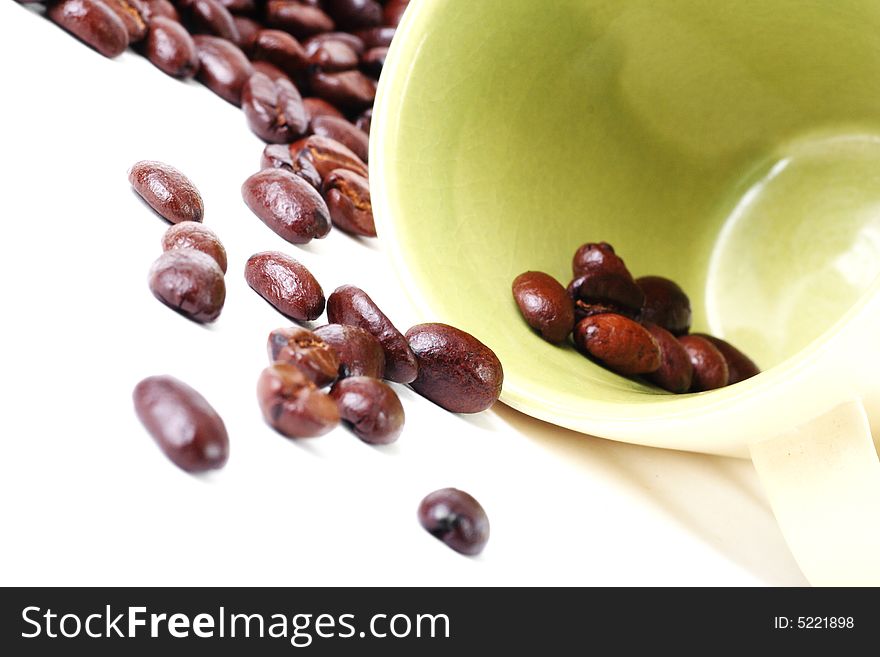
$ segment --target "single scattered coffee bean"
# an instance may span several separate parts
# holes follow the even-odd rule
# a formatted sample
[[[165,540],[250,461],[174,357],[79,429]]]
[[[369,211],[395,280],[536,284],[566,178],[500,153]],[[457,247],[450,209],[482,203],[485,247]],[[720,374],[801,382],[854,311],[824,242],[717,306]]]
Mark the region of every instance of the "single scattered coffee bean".
[[[243,198],[248,207],[268,226],[281,237],[294,244],[304,244],[315,238],[319,239],[325,237],[330,229],[330,215],[326,204],[318,192],[299,176],[280,168],[266,168],[248,178],[243,184],[241,189]]]
[[[655,324],[646,324],[645,328],[654,338],[660,347],[661,355],[661,364],[658,370],[647,375],[648,379],[660,387],[670,392],[679,394],[689,392],[693,379],[693,367],[688,353],[682,344],[666,329]]]
[[[611,370],[624,375],[646,374],[657,371],[662,364],[660,347],[652,335],[641,325],[621,315],[609,314],[600,314],[583,319],[575,326],[574,337],[575,345],[582,353],[594,357]]]
[[[163,252],[178,249],[194,249],[202,252],[211,257],[225,274],[227,270],[227,255],[225,249],[216,234],[202,224],[194,222],[183,222],[168,228],[162,239]]]
[[[332,293],[327,302],[328,320],[333,323],[356,326],[372,334],[381,344],[385,353],[385,378],[398,383],[412,383],[418,374],[418,362],[406,339],[364,291],[354,286],[346,285],[338,288]]]
[[[383,7],[374,0],[323,0],[322,5],[326,11],[341,29],[348,30],[377,26],[381,24],[383,19]]]
[[[380,445],[389,444],[397,440],[403,428],[405,417],[404,410],[396,393],[384,382],[372,377],[352,377],[339,380],[332,387],[330,395],[336,402],[342,420],[358,438],[369,444]]]
[[[249,126],[254,133],[266,142],[284,144],[295,140],[303,135],[308,129],[308,118],[299,93],[294,85],[288,80],[282,78],[274,81],[263,73],[254,73],[243,87],[242,94],[242,107]]]
[[[523,317],[531,328],[538,331],[546,341],[556,344],[563,343],[574,328],[574,312],[572,303],[565,289],[560,283],[546,273],[531,271],[520,275],[514,280],[512,288],[513,296]]]
[[[266,25],[284,30],[299,38],[305,38],[314,34],[332,31],[335,27],[333,20],[318,7],[306,5],[294,0],[269,0],[266,4]]]
[[[177,22],[181,21],[179,14],[173,4],[168,0],[141,0],[144,7],[143,15],[150,25],[154,18],[161,16]]]
[[[644,300],[640,313],[640,322],[657,324],[677,336],[686,334],[690,329],[692,314],[690,300],[681,288],[671,280],[657,276],[640,277],[636,282],[644,293]]]
[[[346,146],[363,161],[367,162],[369,155],[369,136],[346,119],[327,116],[315,117],[311,122],[311,127],[314,134],[332,139]]]
[[[243,87],[253,73],[253,69],[249,61],[240,48],[233,43],[220,37],[205,35],[197,35],[192,38],[196,45],[200,63],[200,67],[197,77],[199,81],[220,97],[237,106],[241,106],[241,95]]]
[[[357,70],[352,70],[333,73],[317,70],[310,76],[310,82],[313,95],[320,97],[342,109],[352,111],[361,111],[373,103],[376,91],[376,82]]]
[[[309,67],[309,58],[303,46],[292,36],[284,31],[271,29],[262,29],[257,35],[254,45],[253,59],[268,62],[277,67],[293,79]]]
[[[269,144],[263,151],[260,165],[261,169],[281,169],[289,171],[303,179],[315,189],[320,191],[322,184],[321,177],[317,170],[312,163],[311,159],[299,151],[295,158],[288,145]]]
[[[239,42],[241,38],[232,16],[228,10],[217,0],[179,0],[178,5],[189,17],[195,32],[213,35],[227,40],[235,44]]]
[[[200,323],[214,322],[219,316],[225,303],[226,289],[222,270],[212,257],[194,249],[175,249],[163,253],[152,265],[149,275],[149,286],[155,297],[187,318]]]
[[[503,371],[501,363],[493,351],[470,334],[449,325],[437,323],[414,325],[405,335],[418,362],[418,376],[410,385],[419,394],[451,412],[460,413],[477,413],[491,407],[500,396],[503,380]]]
[[[126,49],[129,43],[128,31],[121,18],[101,0],[61,0],[50,5],[47,14],[48,18],[106,57],[116,57]]]
[[[345,169],[367,178],[369,174],[367,166],[357,155],[344,145],[330,138],[314,135],[290,145],[290,151],[294,160],[300,157],[307,159],[314,167],[322,179],[326,178],[332,171],[339,169]]]
[[[238,32],[240,38],[234,43],[247,55],[253,60],[253,54],[257,38],[260,32],[263,28],[259,23],[252,19],[245,16],[233,15],[233,21]],[[257,63],[252,60],[252,65]]]
[[[420,504],[418,511],[419,522],[425,530],[454,550],[465,555],[476,555],[483,551],[490,535],[489,521],[485,511],[478,501],[466,492],[453,488],[446,488],[435,491],[424,498]]]
[[[396,32],[396,28],[389,26],[381,26],[379,27],[368,28],[356,31],[355,33],[363,42],[366,50],[381,47],[389,47]]]
[[[250,257],[246,265],[245,276],[251,288],[283,314],[297,321],[309,321],[317,319],[323,312],[325,305],[325,298],[320,285],[308,269],[296,260],[280,252],[261,252]]]
[[[355,123],[356,127],[363,131],[363,132],[369,136],[371,128],[372,108],[369,108],[362,113],[362,114],[358,116]]]
[[[203,396],[190,386],[170,376],[154,376],[143,380],[134,388],[133,399],[136,413],[139,419],[165,454],[175,465],[188,472],[200,472],[220,468],[227,462],[229,453],[229,440],[226,428],[221,418]]]
[[[129,37],[129,44],[134,44],[144,39],[147,34],[148,28],[148,24],[144,15],[146,11],[144,7],[139,0],[103,0],[112,11],[121,19],[125,26]]]
[[[357,36],[348,32],[326,32],[310,36],[303,44],[307,52],[312,52],[320,46],[320,44],[326,41],[339,41],[349,46],[356,54],[359,58],[364,53],[365,49],[363,41]]]
[[[760,373],[760,370],[756,364],[738,349],[729,343],[719,338],[703,334],[695,334],[708,340],[723,355],[728,366],[729,378],[728,385],[732,385],[752,377]]]
[[[162,71],[171,76],[181,78],[189,78],[195,75],[199,67],[199,61],[197,49],[191,36],[181,24],[163,16],[155,16],[151,21],[146,43],[146,53],[149,61]]]
[[[697,335],[682,336],[679,340],[687,352],[693,367],[693,379],[691,391],[695,392],[706,391],[721,388],[727,385],[729,381],[729,370],[726,360],[718,348],[705,338]]]
[[[303,101],[308,116],[311,122],[320,117],[334,117],[344,119],[345,115],[329,103],[319,98],[309,97],[305,97]]]
[[[385,4],[383,12],[384,24],[390,26],[397,27],[410,0],[388,0]]]
[[[360,63],[361,68],[366,74],[375,79],[379,78],[383,69],[389,48],[387,47],[379,47],[368,50],[362,57]]]
[[[266,368],[261,374],[257,386],[258,401],[265,421],[279,433],[289,438],[304,438],[315,437],[325,434],[338,425],[340,418],[336,403],[330,396],[319,390],[296,366],[286,363],[276,363]]]
[[[282,362],[294,365],[319,388],[329,385],[337,379],[340,367],[340,361],[334,348],[327,343],[316,333],[300,327],[278,328],[270,333],[267,346],[270,362]]]
[[[340,378],[364,376],[380,379],[384,377],[385,367],[385,355],[381,344],[373,335],[359,327],[341,324],[329,324],[315,329],[314,333],[335,350],[340,362],[338,374]]]
[[[174,167],[157,161],[139,161],[129,170],[128,178],[135,191],[162,217],[174,224],[184,221],[202,221],[204,214],[204,205],[200,194],[190,180]]]
[[[339,169],[330,173],[323,182],[323,192],[333,225],[348,233],[368,237],[376,237],[376,231],[372,209],[369,182],[366,178],[347,170]]]
[[[320,41],[311,41],[306,48],[310,64],[318,69],[327,72],[339,72],[353,69],[357,67],[359,62],[359,55],[349,44],[342,40],[324,39]]]

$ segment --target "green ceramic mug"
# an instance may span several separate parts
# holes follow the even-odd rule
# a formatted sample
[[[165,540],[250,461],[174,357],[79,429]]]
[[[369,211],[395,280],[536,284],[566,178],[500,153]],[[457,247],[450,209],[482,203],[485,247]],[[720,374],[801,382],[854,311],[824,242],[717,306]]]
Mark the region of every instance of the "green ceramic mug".
[[[816,583],[879,583],[880,573],[880,469],[867,418],[880,430],[880,11],[877,0],[552,0],[413,0],[398,31],[379,86],[371,144],[371,181],[378,228],[413,302],[425,318],[453,323],[475,334],[497,352],[505,367],[504,403],[538,418],[595,436],[661,447],[754,458],[776,514],[805,573]],[[675,397],[597,367],[569,348],[553,347],[534,336],[519,316],[509,289],[514,276],[529,269],[546,271],[566,284],[573,250],[585,241],[610,241],[635,275],[659,274],[676,280],[691,295],[695,328],[726,338],[754,357],[765,371],[756,378],[719,391]]]

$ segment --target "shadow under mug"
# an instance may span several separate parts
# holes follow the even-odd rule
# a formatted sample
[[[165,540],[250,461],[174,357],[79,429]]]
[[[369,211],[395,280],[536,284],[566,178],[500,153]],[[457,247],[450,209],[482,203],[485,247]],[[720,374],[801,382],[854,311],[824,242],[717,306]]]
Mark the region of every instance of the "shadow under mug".
[[[445,321],[471,332],[495,349],[506,369],[502,402],[535,417],[595,436],[659,447],[753,458],[777,518],[803,571],[813,584],[880,584],[880,467],[869,424],[880,430],[880,45],[880,4],[873,0],[822,2],[747,0],[725,3],[696,0],[413,0],[392,44],[377,97],[370,154],[373,201],[378,228],[410,297],[424,318]],[[636,276],[656,274],[677,280],[693,300],[694,328],[729,340],[755,359],[765,371],[753,379],[713,392],[676,396],[608,372],[568,348],[548,345],[528,330],[509,293],[513,277],[526,270],[543,270],[567,283],[572,252],[585,241],[610,241]]]

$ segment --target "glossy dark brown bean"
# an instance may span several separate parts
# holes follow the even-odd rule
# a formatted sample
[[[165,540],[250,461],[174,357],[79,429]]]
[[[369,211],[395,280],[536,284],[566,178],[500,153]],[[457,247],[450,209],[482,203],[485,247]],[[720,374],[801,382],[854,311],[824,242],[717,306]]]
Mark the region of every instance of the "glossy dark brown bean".
[[[369,182],[366,178],[347,170],[341,169],[332,171],[324,180],[322,190],[334,226],[350,234],[368,237],[376,237],[376,231],[372,209]]]
[[[371,128],[372,108],[369,108],[356,118],[355,126],[361,130],[369,136]]]
[[[341,41],[350,47],[360,57],[365,50],[363,41],[355,35],[347,32],[326,32],[309,37],[303,44],[307,51],[313,51],[321,43],[325,41]]]
[[[339,412],[335,401],[321,391],[298,369],[293,365],[285,363],[275,363],[262,371],[258,381],[257,390],[258,401],[265,421],[278,432],[288,438],[303,438],[316,437],[327,433],[339,424]]]
[[[245,278],[251,288],[283,314],[297,321],[310,321],[318,318],[323,312],[325,305],[325,297],[320,285],[308,269],[296,260],[280,252],[261,252],[250,257],[245,267]]]
[[[503,380],[503,370],[500,361],[492,350],[470,334],[449,325],[437,323],[415,325],[405,335],[418,363],[418,376],[411,384],[413,390],[447,410],[457,413],[476,413],[491,407],[500,396]]]
[[[217,36],[236,44],[240,41],[240,35],[232,16],[219,0],[180,0],[177,5],[189,18],[195,32]]]
[[[233,21],[240,37],[236,43],[243,52],[249,56],[253,55],[256,40],[262,28],[260,24],[249,17],[233,15]]]
[[[200,68],[197,77],[203,84],[220,97],[235,105],[240,106],[242,88],[253,73],[253,69],[249,61],[240,48],[233,43],[219,37],[204,35],[197,35],[193,37],[197,48],[200,64]]]
[[[216,321],[221,312],[226,298],[226,289],[222,271],[214,259],[202,252],[192,249],[175,249],[163,253],[153,264],[149,273],[149,286],[155,297],[184,316],[196,322],[205,323]]]
[[[373,335],[359,327],[341,324],[329,324],[318,328],[313,332],[317,335],[334,349],[340,361],[339,376],[343,378],[354,376],[366,376],[379,379],[384,378],[385,364],[385,355],[381,344]]]
[[[150,23],[150,28],[146,42],[146,54],[150,62],[165,73],[171,76],[181,78],[189,78],[195,75],[199,67],[198,53],[194,41],[190,35],[180,23],[162,16],[155,16]]]
[[[379,47],[389,47],[395,34],[396,28],[389,26],[376,27],[359,30],[355,33],[363,42],[366,50]]]
[[[253,59],[268,62],[277,67],[293,79],[300,73],[306,70],[309,65],[309,59],[303,46],[292,36],[284,31],[272,29],[263,29],[257,34],[253,51]]]
[[[371,105],[374,101],[376,90],[376,82],[357,70],[334,73],[327,73],[320,71],[315,71],[310,78],[310,82],[313,95],[320,97],[341,108],[353,111],[360,111]]]
[[[680,286],[668,279],[657,276],[647,276],[635,280],[644,293],[644,300],[640,312],[640,322],[657,324],[677,336],[686,334],[690,329],[692,313],[689,299]]]
[[[321,116],[313,119],[311,123],[311,127],[314,134],[332,139],[346,146],[362,160],[367,163],[369,156],[369,136],[346,119],[327,116]]]
[[[127,48],[129,41],[128,32],[121,18],[100,0],[62,0],[49,6],[47,14],[48,18],[106,57],[116,57]]]
[[[103,0],[112,11],[121,19],[125,26],[129,37],[129,44],[133,44],[143,40],[147,34],[148,28],[147,18],[145,18],[146,10],[139,0]]]
[[[574,328],[574,312],[572,303],[565,289],[560,283],[546,273],[532,271],[519,275],[513,282],[512,293],[522,315],[530,327],[539,332],[546,341],[556,344],[563,343]]]
[[[360,64],[361,68],[366,74],[375,79],[379,78],[383,69],[389,48],[385,47],[377,47],[369,50],[362,56]]]
[[[644,294],[632,277],[621,258],[616,255],[613,248],[608,243],[588,243],[579,248],[573,259],[573,268],[575,279],[569,286],[575,300],[580,299],[587,302],[609,302],[636,310],[640,309],[644,301]]]
[[[289,145],[270,144],[265,147],[261,158],[260,169],[271,169],[275,168],[290,171],[304,180],[319,192],[322,185],[321,177],[309,158],[300,153],[295,156],[291,151]]]
[[[194,249],[202,252],[214,259],[224,274],[227,270],[227,255],[224,247],[215,233],[202,224],[189,221],[170,226],[163,236],[162,241],[163,252],[178,249]]]
[[[344,119],[345,115],[329,103],[319,98],[309,97],[305,97],[303,102],[310,120],[313,121],[317,118],[322,117],[334,117]]]
[[[610,314],[602,314],[585,318],[576,325],[574,333],[574,342],[579,351],[593,357],[610,369],[624,375],[646,374],[657,371],[662,364],[660,347],[652,335],[643,327],[634,321],[620,315]]]
[[[270,333],[267,343],[267,349],[270,362],[282,362],[294,365],[311,381],[318,387],[323,387],[331,384],[337,379],[340,367],[340,361],[335,349],[314,332],[300,327],[278,328]]]
[[[397,440],[402,431],[405,420],[404,410],[396,393],[384,382],[372,377],[351,377],[336,381],[330,392],[330,396],[336,401],[341,420],[357,437],[367,443],[377,445],[389,444]]]
[[[693,378],[693,367],[688,353],[675,336],[665,329],[655,324],[646,324],[645,328],[654,338],[660,347],[661,353],[661,366],[657,371],[647,375],[648,380],[668,391],[674,393],[685,393],[690,390]]]
[[[465,555],[476,555],[483,551],[489,539],[490,533],[489,521],[485,511],[478,501],[466,492],[453,488],[446,488],[435,491],[424,498],[420,504],[418,511],[419,522],[425,530],[454,550]]]
[[[204,214],[204,205],[200,194],[190,180],[174,167],[157,161],[139,161],[129,170],[128,177],[131,184],[137,193],[160,215],[172,223],[179,223],[183,221],[202,221]]]
[[[357,52],[346,43],[340,40],[325,39],[320,41],[313,41],[306,48],[310,64],[318,69],[328,72],[336,72],[354,69],[358,66],[359,58]]]
[[[325,237],[330,229],[330,215],[326,204],[320,194],[302,178],[289,171],[279,168],[266,168],[250,177],[241,185],[242,196],[246,204],[263,222],[284,239],[295,244],[301,244]]]
[[[318,7],[302,4],[294,0],[269,0],[266,4],[266,22],[269,26],[287,31],[298,38],[305,38],[311,35],[334,30],[335,25],[332,19]]]
[[[383,21],[385,25],[396,27],[399,23],[410,0],[388,0],[385,4],[383,12]]]
[[[757,375],[761,372],[757,365],[741,351],[729,343],[719,338],[703,334],[695,334],[704,338],[717,348],[724,357],[728,366],[729,376],[728,385],[732,385]]]
[[[717,389],[728,385],[729,379],[729,371],[727,363],[721,352],[709,341],[705,338],[697,335],[687,335],[678,339],[687,351],[693,367],[693,374],[692,391],[697,392]]]
[[[226,428],[221,418],[203,396],[190,386],[170,376],[154,376],[141,381],[134,389],[133,400],[137,416],[164,453],[175,465],[188,472],[200,472],[220,468],[227,462],[229,453],[229,440]]]
[[[294,85],[289,80],[282,78],[274,81],[269,77],[261,73],[254,73],[243,87],[242,94],[242,107],[250,129],[263,140],[270,143],[285,144],[298,139],[308,130],[309,125],[308,118],[299,93]]]
[[[374,0],[323,0],[322,5],[326,11],[341,29],[348,30],[371,27],[381,25],[383,18],[383,7]]]
[[[316,135],[313,135],[291,145],[290,150],[293,160],[301,156],[307,159],[314,167],[322,179],[326,178],[333,171],[339,169],[345,169],[364,177],[368,177],[368,169],[366,163],[347,147],[333,139]]]
[[[374,336],[381,344],[385,353],[385,378],[398,383],[409,383],[415,380],[418,372],[417,360],[406,339],[364,291],[354,286],[346,285],[336,289],[328,300],[327,307],[328,320],[332,323],[342,324],[359,327]]]
[[[180,16],[173,4],[168,0],[143,0],[144,12],[144,16],[150,24],[155,17],[161,16],[175,21],[180,22]]]

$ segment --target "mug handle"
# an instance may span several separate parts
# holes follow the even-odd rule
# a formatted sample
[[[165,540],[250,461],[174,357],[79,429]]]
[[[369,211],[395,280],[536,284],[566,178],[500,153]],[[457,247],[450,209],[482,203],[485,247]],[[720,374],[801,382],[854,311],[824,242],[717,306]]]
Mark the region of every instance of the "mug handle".
[[[815,586],[880,586],[880,464],[865,409],[861,401],[852,401],[841,405],[802,426],[770,439],[753,443],[750,448],[753,461],[780,527],[795,558],[808,581]]]

